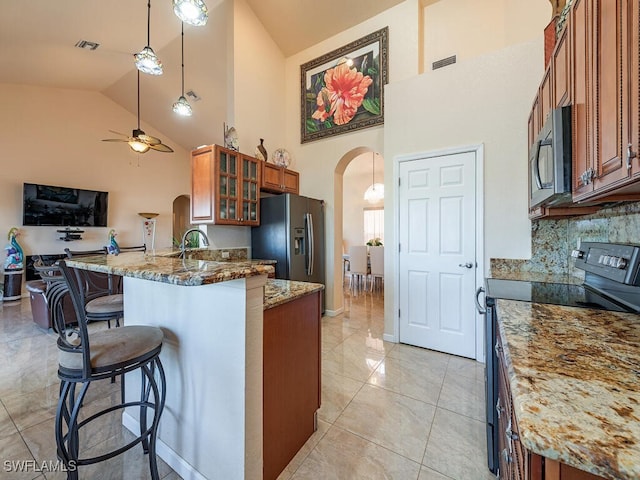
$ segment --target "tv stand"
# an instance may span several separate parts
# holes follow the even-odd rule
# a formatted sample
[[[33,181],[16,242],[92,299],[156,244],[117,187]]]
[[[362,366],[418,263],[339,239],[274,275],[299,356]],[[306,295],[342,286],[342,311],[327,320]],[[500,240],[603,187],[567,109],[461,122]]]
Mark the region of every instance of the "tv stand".
[[[69,241],[80,240],[82,239],[81,234],[85,232],[84,231],[79,229],[75,229],[65,228],[67,229],[57,230],[58,233],[64,233],[64,235],[59,238],[64,241]]]

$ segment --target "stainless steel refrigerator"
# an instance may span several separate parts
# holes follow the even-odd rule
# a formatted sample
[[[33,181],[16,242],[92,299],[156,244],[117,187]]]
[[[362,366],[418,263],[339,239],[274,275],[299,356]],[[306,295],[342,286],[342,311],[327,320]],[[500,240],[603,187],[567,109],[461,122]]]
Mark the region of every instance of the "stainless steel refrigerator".
[[[261,198],[260,211],[260,227],[252,227],[251,237],[252,251],[251,256],[255,259],[276,259],[275,272],[276,278],[325,284],[324,201],[292,194],[283,194]],[[324,294],[323,296],[323,312],[324,310]]]

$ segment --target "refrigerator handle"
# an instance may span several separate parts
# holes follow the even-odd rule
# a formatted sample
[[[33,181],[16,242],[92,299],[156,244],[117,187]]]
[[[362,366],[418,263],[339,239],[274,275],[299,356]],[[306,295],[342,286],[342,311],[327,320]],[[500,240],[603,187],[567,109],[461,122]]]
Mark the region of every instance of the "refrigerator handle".
[[[312,214],[306,212],[305,216],[307,235],[308,240],[307,257],[307,276],[313,276],[314,255],[313,218]]]

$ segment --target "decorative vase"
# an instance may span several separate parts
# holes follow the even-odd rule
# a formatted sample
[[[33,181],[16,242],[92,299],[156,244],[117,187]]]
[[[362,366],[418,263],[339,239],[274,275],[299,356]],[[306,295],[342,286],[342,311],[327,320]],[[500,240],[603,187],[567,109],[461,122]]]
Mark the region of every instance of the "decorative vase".
[[[256,148],[255,154],[256,158],[261,159],[259,160],[267,161],[268,159],[267,151],[266,150],[263,143],[264,139],[260,138],[260,143]]]
[[[8,235],[9,244],[4,248],[7,252],[7,257],[4,263],[4,270],[19,270],[23,269],[24,263],[24,254],[22,249],[16,239],[18,228],[14,227],[9,230]]]

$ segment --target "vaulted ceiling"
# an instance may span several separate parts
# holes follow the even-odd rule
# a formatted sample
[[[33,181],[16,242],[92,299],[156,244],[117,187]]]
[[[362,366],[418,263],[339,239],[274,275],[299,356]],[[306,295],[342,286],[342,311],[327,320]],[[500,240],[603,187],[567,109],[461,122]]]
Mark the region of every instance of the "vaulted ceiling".
[[[147,2],[143,0],[25,0],[14,1],[2,0],[0,4],[0,83],[23,84],[100,91],[135,115],[136,109],[136,73],[132,55],[146,45]],[[170,105],[180,94],[180,21],[173,13],[170,0],[154,0],[151,4],[151,19],[150,44],[166,66],[161,80],[151,82],[148,78],[141,80],[142,102],[141,109],[143,120],[153,119],[152,125],[189,149],[203,142],[203,128],[210,128],[225,99],[216,98],[216,81],[224,81],[224,69],[215,68],[215,60],[204,63],[189,61],[206,52],[209,57],[217,51],[210,47],[221,41],[216,35],[228,20],[220,13],[225,11],[223,0],[205,0],[211,13],[209,23],[204,27],[185,26],[185,91],[194,90],[204,101],[197,108],[199,117],[193,122],[186,122],[171,112]],[[357,24],[403,1],[397,0],[325,0],[321,3],[310,0],[245,0],[286,57],[298,52]],[[74,47],[81,40],[99,43],[99,47],[93,51]]]

